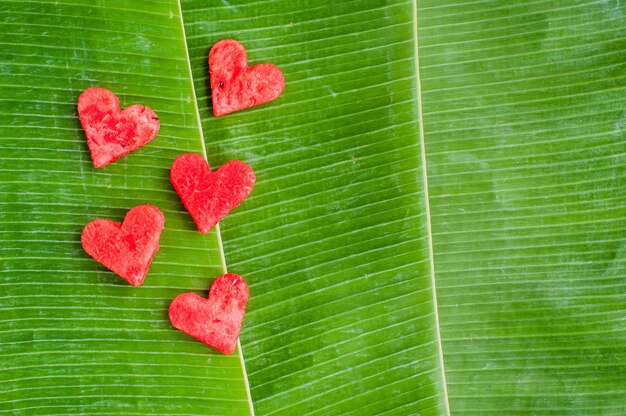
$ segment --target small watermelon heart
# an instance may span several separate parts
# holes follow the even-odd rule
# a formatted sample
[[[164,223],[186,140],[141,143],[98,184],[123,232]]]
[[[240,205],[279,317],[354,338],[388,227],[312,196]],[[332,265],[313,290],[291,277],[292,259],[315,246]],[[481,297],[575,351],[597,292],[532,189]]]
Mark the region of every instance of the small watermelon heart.
[[[241,276],[234,274],[226,274],[216,278],[211,286],[208,299],[203,298],[192,292],[180,294],[171,302],[169,309],[169,318],[174,327],[225,354],[231,354],[235,350],[245,311],[246,304],[249,297],[249,290],[246,282]]]
[[[135,286],[140,286],[143,282],[153,258],[159,248],[159,239],[164,226],[165,219],[163,213],[156,207],[149,205],[141,205],[131,209],[127,214],[122,224],[104,219],[98,219],[89,223],[84,227],[81,238],[82,245],[86,252],[97,261]]]
[[[277,67],[271,64],[260,64],[250,67],[248,66],[246,50],[240,43],[234,40],[222,40],[214,45],[209,54],[209,70],[214,116],[220,116],[274,100],[283,92],[285,83],[283,74]]]
[[[142,105],[133,105],[121,110],[117,96],[108,89],[93,87],[84,91],[80,96],[78,102],[78,112],[80,121],[85,133],[93,164],[97,168],[103,167],[134,150],[138,149],[156,137],[160,127],[160,121],[152,109]]]
[[[242,161],[229,161],[213,173],[206,160],[198,154],[183,154],[175,159],[170,172],[170,180],[184,205],[192,217],[200,233],[207,233],[223,218],[233,209],[239,205],[251,192],[255,183],[255,175],[251,167]]]

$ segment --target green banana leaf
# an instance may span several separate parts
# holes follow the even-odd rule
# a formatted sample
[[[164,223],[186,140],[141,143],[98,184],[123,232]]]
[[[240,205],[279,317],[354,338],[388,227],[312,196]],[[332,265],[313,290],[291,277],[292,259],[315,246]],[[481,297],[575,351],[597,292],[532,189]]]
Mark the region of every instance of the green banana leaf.
[[[177,154],[203,151],[179,6],[149,2],[2,2],[2,42],[1,161],[1,284],[0,412],[13,415],[58,414],[200,414],[241,415],[250,409],[240,352],[227,356],[214,351],[171,327],[167,314],[168,305],[177,294],[193,291],[206,295],[212,279],[225,271],[218,234],[200,235],[169,182],[169,168]],[[146,281],[140,288],[132,287],[89,257],[81,248],[80,233],[85,224],[99,217],[120,221],[131,207],[147,203],[160,207],[166,217],[166,227]],[[108,88],[118,94],[122,106],[140,103],[150,106],[159,115],[162,127],[156,140],[101,170],[93,167],[76,111],[77,98],[84,89],[95,85]]]
[[[64,414],[269,415],[624,414],[626,390],[626,96],[626,6],[618,1],[461,1],[347,0],[343,2],[188,0],[182,2],[100,0],[87,2],[2,2],[0,9],[0,120],[0,414]],[[169,166],[178,153],[203,151],[214,168],[233,158],[251,163],[259,178],[253,194],[211,234],[200,236],[168,182]],[[167,225],[146,282],[139,288],[131,287],[88,257],[80,246],[80,229],[96,217],[121,221],[128,209],[146,202],[163,209]],[[116,91],[123,106],[140,102],[154,109],[162,121],[156,140],[101,170],[93,168],[76,113],[77,95],[94,84]],[[251,293],[238,352],[226,357],[170,327],[167,305],[178,293],[194,291],[205,296],[212,279],[227,268],[246,277]],[[212,117],[206,58],[213,42],[232,37],[247,46],[250,63],[273,62],[285,73],[286,91],[274,102],[219,118]]]

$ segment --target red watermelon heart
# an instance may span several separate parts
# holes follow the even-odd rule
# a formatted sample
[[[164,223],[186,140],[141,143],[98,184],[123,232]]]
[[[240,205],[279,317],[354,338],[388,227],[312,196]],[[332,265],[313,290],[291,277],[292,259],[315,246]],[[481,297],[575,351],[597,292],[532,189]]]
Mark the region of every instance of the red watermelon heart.
[[[271,64],[259,64],[248,68],[246,49],[240,43],[234,40],[227,39],[220,41],[213,46],[209,54],[209,71],[214,115],[219,116],[261,104],[276,99],[284,89],[284,77],[281,71],[275,66]]]
[[[158,133],[160,126],[160,122],[154,111],[148,107],[136,104],[121,110],[117,96],[108,89],[93,87],[83,91],[78,100],[78,112],[80,121],[85,133],[93,164],[97,168],[103,167],[134,150],[138,149],[152,140]]]
[[[255,183],[255,174],[251,167],[245,163],[237,160],[227,162],[216,171],[212,172],[206,160],[198,154],[183,154],[175,159],[170,172],[170,180],[184,205],[196,224],[198,229],[202,234],[207,233],[223,218],[233,209],[239,205],[251,192]]]
[[[156,207],[149,205],[141,205],[131,209],[127,214],[122,224],[104,219],[97,219],[87,224],[83,229],[81,240],[84,250],[97,261],[135,286],[140,286],[144,280],[152,260],[159,248],[159,238],[164,226],[165,219],[163,213]]]
[[[231,354],[235,350],[242,323],[249,294],[248,286],[243,278],[235,274],[226,274],[216,278],[211,286],[208,299],[203,298],[192,292],[180,294],[171,302],[169,309],[169,318],[174,327],[225,354]]]

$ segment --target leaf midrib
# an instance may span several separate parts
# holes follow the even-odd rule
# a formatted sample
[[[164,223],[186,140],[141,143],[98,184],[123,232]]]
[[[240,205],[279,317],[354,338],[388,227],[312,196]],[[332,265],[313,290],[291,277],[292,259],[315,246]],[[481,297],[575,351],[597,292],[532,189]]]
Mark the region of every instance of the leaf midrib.
[[[420,151],[420,157],[422,168],[422,179],[423,183],[427,241],[429,260],[431,282],[433,305],[436,327],[436,332],[440,366],[441,380],[443,391],[446,415],[450,416],[450,408],[448,391],[445,373],[445,367],[440,327],[439,309],[438,307],[436,283],[434,263],[434,252],[432,234],[432,227],[429,198],[429,193],[427,164],[425,146],[422,101],[422,93],[420,73],[417,18],[418,0],[413,0],[413,25],[414,45],[415,63],[416,67],[417,107]]]
[[[194,110],[204,159],[208,160],[202,125],[196,93],[188,46],[184,24],[184,19],[180,0],[177,0],[177,4],[184,51],[185,51],[186,60]],[[253,403],[242,350],[239,338],[237,338],[237,349],[241,365],[242,374],[246,392],[247,399],[251,416],[255,416]],[[228,274],[220,227],[218,223],[215,227],[215,232],[217,237],[223,274]]]

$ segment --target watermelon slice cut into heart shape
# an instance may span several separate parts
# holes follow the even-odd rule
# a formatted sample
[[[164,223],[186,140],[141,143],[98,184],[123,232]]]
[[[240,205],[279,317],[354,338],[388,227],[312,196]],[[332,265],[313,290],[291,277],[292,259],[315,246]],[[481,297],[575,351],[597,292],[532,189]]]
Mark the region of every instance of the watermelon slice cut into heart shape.
[[[185,207],[192,217],[200,233],[207,233],[223,218],[233,209],[239,205],[251,192],[254,186],[256,178],[254,172],[250,166],[240,161],[229,161],[213,173],[206,160],[198,154],[182,154],[175,159],[170,172],[170,180]]]
[[[245,48],[238,41],[227,39],[218,42],[212,47],[208,58],[213,110],[215,116],[220,116],[274,100],[283,92],[285,83],[283,74],[276,66],[266,63],[249,67]]]
[[[89,223],[84,227],[81,238],[82,245],[86,252],[97,261],[136,287],[143,283],[153,258],[159,248],[159,239],[164,226],[165,219],[163,214],[158,208],[151,205],[140,205],[130,210],[121,224],[116,222],[104,219],[97,219]]]
[[[78,99],[78,110],[79,118],[85,134],[93,163],[96,168],[103,167],[134,150],[138,149],[155,138],[160,128],[160,122],[154,111],[148,107],[138,104],[129,106],[123,110],[120,109],[118,97],[112,92],[103,88],[92,87],[84,91]]]
[[[242,323],[249,294],[249,290],[246,281],[240,276],[236,274],[226,274],[216,278],[211,286],[208,298],[203,298],[192,292],[180,294],[171,302],[169,309],[169,317],[173,326],[181,331],[226,354],[231,354],[235,350]]]

